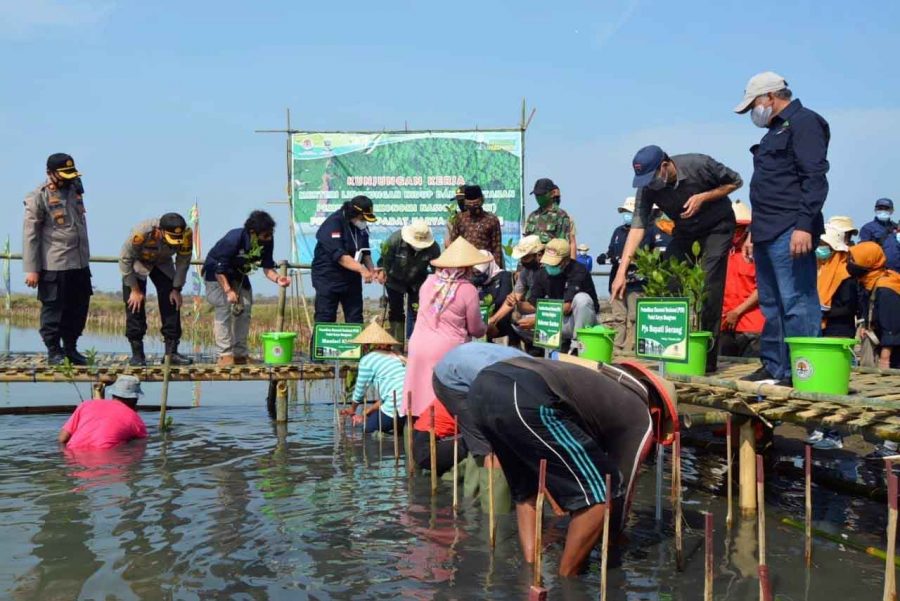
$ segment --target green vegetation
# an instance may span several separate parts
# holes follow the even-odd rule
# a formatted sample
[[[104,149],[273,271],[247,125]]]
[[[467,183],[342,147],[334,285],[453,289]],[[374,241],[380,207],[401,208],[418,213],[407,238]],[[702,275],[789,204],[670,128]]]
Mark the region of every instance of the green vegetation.
[[[638,276],[644,279],[644,294],[648,297],[687,297],[691,311],[691,330],[696,332],[701,330],[701,318],[702,310],[708,294],[706,288],[706,275],[702,267],[700,243],[695,241],[691,249],[692,257],[684,261],[680,261],[674,257],[665,260],[659,250],[651,250],[639,249],[635,254],[633,262]]]

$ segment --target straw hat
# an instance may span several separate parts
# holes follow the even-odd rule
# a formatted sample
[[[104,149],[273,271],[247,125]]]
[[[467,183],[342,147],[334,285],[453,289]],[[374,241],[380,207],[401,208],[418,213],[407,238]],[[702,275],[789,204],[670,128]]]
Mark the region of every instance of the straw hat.
[[[745,225],[751,223],[751,210],[749,206],[739,200],[737,200],[731,204],[738,225]]]
[[[534,234],[522,237],[512,250],[512,259],[518,260],[527,255],[531,254],[535,254],[544,250],[544,245],[541,241],[539,235]]]
[[[626,198],[622,205],[618,209],[618,213],[629,212],[634,212],[635,210],[636,201],[635,197],[631,196]]]
[[[856,227],[851,217],[847,216],[833,216],[828,221],[826,225],[827,227],[831,227],[843,234],[848,233],[855,235],[859,233],[859,231]]]
[[[399,345],[401,344],[379,325],[377,321],[373,321],[359,334],[349,342],[353,344],[388,345]]]
[[[490,261],[485,256],[481,254],[477,248],[462,237],[457,237],[443,252],[438,258],[431,261],[431,265],[438,268],[463,268],[481,264]]]
[[[401,228],[401,236],[402,240],[414,248],[420,250],[428,248],[434,244],[434,239],[433,234],[429,226],[423,220],[417,220]]]
[[[850,249],[844,241],[844,233],[829,224],[827,224],[825,228],[825,233],[821,235],[820,240],[830,246],[834,251],[841,252],[846,252]]]

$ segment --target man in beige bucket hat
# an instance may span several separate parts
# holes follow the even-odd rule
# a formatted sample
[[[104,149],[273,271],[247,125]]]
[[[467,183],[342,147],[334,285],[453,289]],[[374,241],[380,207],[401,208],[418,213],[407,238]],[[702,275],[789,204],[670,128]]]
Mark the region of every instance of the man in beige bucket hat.
[[[389,235],[383,246],[378,266],[382,269],[380,279],[386,290],[388,306],[388,317],[390,332],[396,339],[402,341],[410,336],[416,319],[419,289],[427,276],[432,271],[430,262],[439,256],[441,251],[430,228],[424,221],[416,220]]]

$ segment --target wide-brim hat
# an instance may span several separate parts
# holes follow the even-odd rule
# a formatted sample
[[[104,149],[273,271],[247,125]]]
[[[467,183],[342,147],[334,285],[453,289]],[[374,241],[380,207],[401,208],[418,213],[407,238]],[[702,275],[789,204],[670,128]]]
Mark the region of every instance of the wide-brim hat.
[[[624,201],[622,205],[617,208],[619,213],[628,212],[635,212],[636,200],[634,196],[628,196]]]
[[[577,250],[583,252],[588,252],[590,249],[588,245],[583,243],[577,246]]]
[[[359,334],[349,342],[353,344],[388,345],[400,345],[401,343],[394,338],[375,321],[373,321]]]
[[[438,268],[462,268],[474,266],[491,261],[480,253],[478,249],[463,237],[458,237],[447,247],[439,257],[431,261],[431,265]]]
[[[826,225],[835,229],[843,233],[850,233],[854,235],[858,234],[859,232],[850,216],[833,216],[828,221]]]
[[[846,252],[850,250],[844,239],[844,233],[838,229],[826,224],[825,233],[820,236],[820,240],[825,243],[837,252]]]
[[[434,244],[434,236],[429,226],[423,221],[417,220],[401,228],[401,236],[402,240],[414,248],[420,250],[428,248]]]
[[[124,399],[138,399],[143,394],[138,377],[127,375],[119,375],[112,386],[108,390],[109,394]]]

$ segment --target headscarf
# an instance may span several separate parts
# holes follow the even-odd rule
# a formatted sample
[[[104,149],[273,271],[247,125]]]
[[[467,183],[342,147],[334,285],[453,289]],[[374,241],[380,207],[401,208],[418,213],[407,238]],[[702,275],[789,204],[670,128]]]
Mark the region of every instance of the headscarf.
[[[832,255],[823,263],[819,270],[817,281],[818,292],[821,305],[827,307],[831,306],[832,299],[839,287],[850,275],[847,270],[848,252],[834,251]]]
[[[480,273],[486,274],[486,281],[490,281],[503,270],[499,266],[494,258],[493,254],[489,251],[482,249],[478,252],[490,259],[490,262],[474,266],[475,270]]]
[[[877,243],[869,241],[852,246],[849,250],[851,267],[855,267],[869,270],[864,274],[858,277],[860,283],[870,292],[877,288],[889,288],[900,295],[900,274],[885,268],[886,260],[882,247]]]
[[[443,268],[437,270],[435,274],[438,281],[438,285],[430,302],[430,308],[436,315],[440,315],[445,309],[455,298],[459,285],[465,278],[468,268]]]

